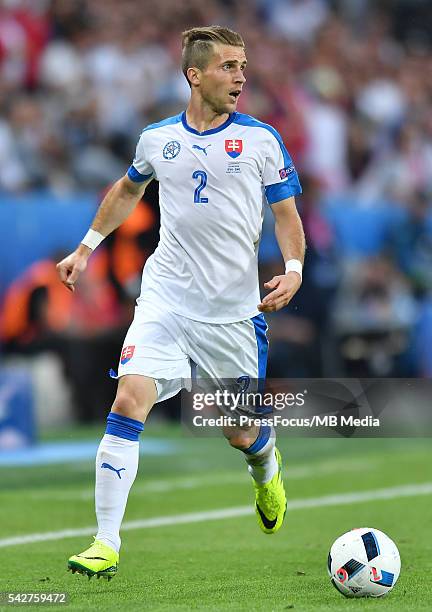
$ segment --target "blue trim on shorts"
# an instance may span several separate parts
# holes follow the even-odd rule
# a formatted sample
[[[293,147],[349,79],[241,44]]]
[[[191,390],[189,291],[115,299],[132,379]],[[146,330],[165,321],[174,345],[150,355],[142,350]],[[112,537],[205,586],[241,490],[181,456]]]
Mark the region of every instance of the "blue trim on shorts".
[[[140,421],[111,412],[108,414],[107,421],[106,434],[112,435],[132,441],[139,441],[139,435],[144,429],[144,424]]]
[[[271,427],[268,425],[261,425],[257,438],[253,444],[243,452],[250,455],[255,454],[261,450],[267,443],[270,438],[271,432]]]
[[[197,378],[197,372],[198,364],[192,360],[193,359],[189,357],[190,368],[191,374],[191,380],[195,382],[196,382]]]
[[[251,319],[254,325],[256,339],[257,343],[258,359],[258,377],[259,381],[258,388],[259,391],[263,390],[266,376],[268,353],[268,340],[266,334],[268,327],[263,314],[257,315]]]

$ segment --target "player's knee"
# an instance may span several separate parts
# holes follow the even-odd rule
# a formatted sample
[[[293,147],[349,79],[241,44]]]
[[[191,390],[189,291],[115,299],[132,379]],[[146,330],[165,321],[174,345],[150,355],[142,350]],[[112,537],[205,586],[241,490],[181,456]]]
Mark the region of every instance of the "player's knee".
[[[120,415],[144,422],[153,405],[157,398],[156,390],[154,385],[154,381],[140,376],[129,375],[125,376],[120,379],[116,396],[111,411]]]
[[[144,397],[139,397],[135,390],[133,388],[119,387],[111,411],[120,415],[144,422],[146,419],[149,409]]]
[[[256,438],[248,432],[237,432],[226,435],[228,441],[231,446],[237,449],[241,450],[245,450],[251,446],[254,442]]]
[[[235,427],[224,427],[222,431],[231,446],[240,450],[245,450],[249,448],[255,441],[259,432],[259,428],[257,426],[245,427]]]
[[[119,389],[111,409],[111,411],[126,417],[132,418],[136,418],[136,416],[139,411],[139,407],[137,399],[134,394],[128,390],[124,389]]]

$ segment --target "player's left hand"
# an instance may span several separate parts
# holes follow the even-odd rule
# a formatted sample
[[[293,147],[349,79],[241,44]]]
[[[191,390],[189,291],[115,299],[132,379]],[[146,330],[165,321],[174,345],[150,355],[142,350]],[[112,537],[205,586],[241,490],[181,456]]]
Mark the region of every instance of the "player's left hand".
[[[301,277],[297,272],[291,271],[286,274],[273,277],[270,281],[264,283],[264,288],[271,290],[264,298],[257,308],[262,312],[275,312],[286,306],[301,286]]]

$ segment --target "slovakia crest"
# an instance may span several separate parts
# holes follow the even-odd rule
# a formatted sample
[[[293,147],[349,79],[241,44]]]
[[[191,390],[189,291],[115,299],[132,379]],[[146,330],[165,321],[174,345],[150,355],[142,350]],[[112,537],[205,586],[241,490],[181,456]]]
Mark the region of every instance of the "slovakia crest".
[[[125,346],[122,351],[121,356],[121,365],[124,365],[129,362],[132,358],[134,354],[135,349],[135,345],[131,345],[133,346]]]
[[[225,150],[226,152],[230,157],[234,159],[238,157],[242,153],[243,147],[243,141],[240,139],[227,139],[229,140],[225,140]]]

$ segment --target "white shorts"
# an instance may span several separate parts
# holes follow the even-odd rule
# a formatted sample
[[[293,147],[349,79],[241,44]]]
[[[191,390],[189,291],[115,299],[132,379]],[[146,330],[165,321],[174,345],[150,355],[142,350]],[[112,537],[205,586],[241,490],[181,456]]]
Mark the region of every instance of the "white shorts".
[[[156,381],[159,402],[176,395],[182,388],[189,388],[192,378],[233,379],[244,376],[254,379],[264,380],[266,371],[268,347],[268,342],[266,337],[267,325],[262,314],[239,322],[223,324],[214,324],[195,321],[174,313],[168,309],[164,309],[148,300],[141,298],[135,310],[134,319],[126,335],[119,362],[118,377],[130,374],[136,374],[151,377]]]

